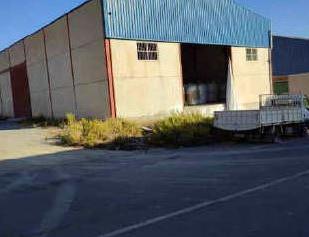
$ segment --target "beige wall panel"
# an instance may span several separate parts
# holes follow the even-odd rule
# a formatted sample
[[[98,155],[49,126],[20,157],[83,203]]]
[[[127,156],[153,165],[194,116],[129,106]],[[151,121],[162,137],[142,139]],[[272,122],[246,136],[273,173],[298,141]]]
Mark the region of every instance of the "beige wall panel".
[[[5,73],[0,74],[0,116],[10,117],[14,117],[14,112],[13,101],[11,85],[10,74],[9,72]]]
[[[15,66],[20,64],[24,62],[25,60],[24,46],[23,41],[19,41],[19,42],[15,44],[9,49],[11,64],[11,66]]]
[[[102,118],[106,118],[110,116],[108,98],[108,89],[107,82],[99,82],[97,83],[93,83],[85,85],[79,85],[76,87],[77,107],[78,113],[78,117],[85,117]]]
[[[93,0],[74,11],[69,14],[70,33],[71,39],[72,48],[76,48],[94,41],[103,40],[103,24],[100,0]]]
[[[76,114],[75,107],[76,102],[75,101],[73,85],[73,81],[71,65],[71,61],[69,49],[69,42],[67,22],[66,17],[63,17],[49,26],[45,29],[46,41],[46,47],[48,63],[51,88],[51,94],[54,116],[57,118],[64,118],[67,113],[71,113]]]
[[[69,52],[69,44],[68,33],[66,17],[63,17],[52,24],[45,28],[46,41],[47,55],[48,58],[52,58],[57,55],[62,54]]]
[[[6,51],[2,51],[0,54],[0,72],[5,70],[9,68],[10,67],[9,58],[8,50],[4,50]]]
[[[65,53],[67,54],[63,54],[55,56],[54,57],[49,59],[48,61],[50,78],[51,87],[52,89],[66,87],[73,87],[73,81],[71,68],[70,53]]]
[[[52,100],[54,115],[57,118],[63,118],[67,115],[65,114],[71,113],[75,114],[75,109],[74,94],[73,87],[69,88],[62,88],[54,90],[53,89],[51,93],[52,97]]]
[[[40,62],[35,64],[33,64],[27,67],[29,84],[31,94],[35,92],[39,92],[41,91],[48,90],[49,88],[48,81],[46,64],[45,61]]]
[[[31,100],[32,112],[33,117],[42,116],[51,117],[51,106],[49,94],[49,89],[47,69],[45,51],[43,32],[39,30],[39,32],[25,39],[25,43],[27,63],[27,69]]]
[[[231,51],[232,51],[233,68],[235,89],[235,95],[238,100],[238,105],[239,109],[258,109],[259,105],[259,95],[264,94],[271,94],[271,84],[269,58],[269,49],[265,48],[258,48],[258,61],[246,61],[246,48],[238,47],[232,47]]]
[[[25,41],[26,57],[27,61],[27,65],[31,65],[45,60],[45,49],[43,33],[44,32],[40,31],[39,32],[33,35],[26,38]]]
[[[79,48],[72,51],[73,70],[74,72],[75,84],[86,84],[106,80],[107,76],[106,71],[106,61],[104,51],[103,42],[104,41],[100,40]]]
[[[49,91],[48,90],[36,92],[32,92],[31,94],[31,98],[32,116],[35,117],[42,116],[47,117],[51,117],[51,107],[49,95]]]
[[[176,43],[158,43],[159,61],[141,61],[137,60],[136,41],[115,40],[111,40],[112,61],[113,65],[114,81],[117,117],[130,117],[153,116],[167,114],[171,112],[182,111],[183,107],[182,76],[182,72],[180,54],[180,45]]]
[[[305,74],[303,74],[293,75],[288,77],[289,87],[289,92],[292,93],[302,93],[309,97],[309,73]]]

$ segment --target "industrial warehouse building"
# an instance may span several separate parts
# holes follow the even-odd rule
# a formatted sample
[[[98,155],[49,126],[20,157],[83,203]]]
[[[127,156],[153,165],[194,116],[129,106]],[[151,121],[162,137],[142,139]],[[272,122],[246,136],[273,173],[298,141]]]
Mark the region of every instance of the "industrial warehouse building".
[[[277,94],[290,93],[302,93],[309,96],[309,39],[296,38],[277,36],[273,36],[273,60],[273,72],[274,90]]]
[[[0,115],[10,117],[32,117],[40,116],[60,118],[71,112],[79,117],[92,117],[101,118],[116,117],[137,118],[135,117],[165,115],[173,112],[198,111],[210,116],[215,110],[224,110],[232,94],[238,109],[257,109],[259,94],[269,94],[272,90],[272,74],[270,65],[271,51],[271,24],[269,20],[237,4],[232,0],[197,0],[193,1],[171,0],[91,0],[58,19],[35,33],[26,37],[0,53]]]

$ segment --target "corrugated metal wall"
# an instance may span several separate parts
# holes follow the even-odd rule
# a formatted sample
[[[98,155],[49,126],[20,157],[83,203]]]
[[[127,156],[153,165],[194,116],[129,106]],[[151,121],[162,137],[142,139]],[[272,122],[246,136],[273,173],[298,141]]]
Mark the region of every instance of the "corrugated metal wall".
[[[280,76],[298,74],[305,73],[309,73],[309,40],[304,39],[290,38],[286,37],[274,36],[273,39],[273,49],[272,53],[273,71],[273,76]]]
[[[225,45],[259,47],[269,47],[270,41],[271,22],[267,19],[253,12],[242,7],[230,0],[137,0],[103,0],[106,37],[111,38],[159,41]]]

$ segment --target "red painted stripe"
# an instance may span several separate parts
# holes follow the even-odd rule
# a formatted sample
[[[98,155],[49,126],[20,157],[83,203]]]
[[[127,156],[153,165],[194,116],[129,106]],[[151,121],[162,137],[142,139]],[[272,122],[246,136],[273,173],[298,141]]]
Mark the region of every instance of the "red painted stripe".
[[[24,63],[17,66],[12,67],[11,70],[11,84],[14,109],[14,113],[16,118],[26,118],[31,117],[30,94],[28,84],[26,62],[24,62]]]
[[[110,113],[112,118],[116,118],[117,117],[115,99],[114,80],[113,75],[113,71],[111,53],[110,41],[109,39],[105,39],[105,47],[106,63],[107,69],[108,83],[109,95],[109,99]]]

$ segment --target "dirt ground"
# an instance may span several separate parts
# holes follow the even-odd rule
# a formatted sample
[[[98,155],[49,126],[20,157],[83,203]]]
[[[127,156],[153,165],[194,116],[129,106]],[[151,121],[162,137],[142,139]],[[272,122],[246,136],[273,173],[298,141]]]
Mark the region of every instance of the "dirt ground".
[[[172,150],[156,149],[145,151],[122,151],[88,150],[65,148],[52,145],[45,138],[49,131],[37,128],[33,129],[21,129],[16,123],[0,123],[0,237],[126,237],[203,237],[207,236],[214,237],[271,237],[275,236],[286,237],[296,236],[303,237],[309,236],[309,154],[309,139],[295,139],[278,144],[242,145],[223,145]]]
[[[58,131],[54,128],[45,129],[39,128],[25,128],[21,129],[21,127],[18,123],[14,122],[8,122],[0,121],[0,160],[21,158],[29,156],[39,155],[46,154],[50,154],[63,151],[68,151],[73,149],[71,148],[67,148],[55,145],[54,146],[55,140],[52,139],[53,135]]]

